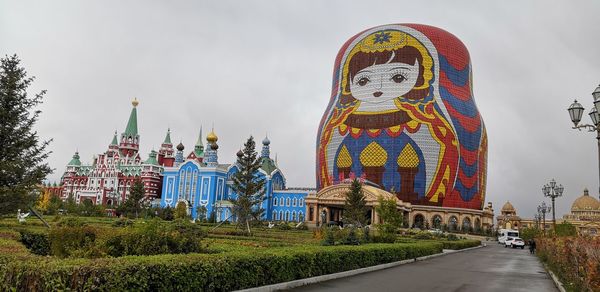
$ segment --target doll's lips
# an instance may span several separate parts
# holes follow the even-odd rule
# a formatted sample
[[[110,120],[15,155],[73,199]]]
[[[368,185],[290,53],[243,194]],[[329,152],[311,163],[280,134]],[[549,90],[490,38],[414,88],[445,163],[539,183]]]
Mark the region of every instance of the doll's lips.
[[[378,92],[374,92],[373,95],[373,96],[377,97],[380,97],[383,93],[380,91],[376,91]]]

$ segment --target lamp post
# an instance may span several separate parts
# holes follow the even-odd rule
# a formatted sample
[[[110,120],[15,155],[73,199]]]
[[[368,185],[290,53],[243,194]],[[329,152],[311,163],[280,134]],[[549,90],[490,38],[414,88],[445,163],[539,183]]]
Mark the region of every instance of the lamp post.
[[[599,177],[599,184],[600,182],[600,117],[600,84],[592,94],[594,100],[593,103],[594,105],[590,111],[589,114],[593,124],[585,124],[579,125],[584,111],[584,107],[579,103],[575,99],[574,103],[569,106],[568,110],[571,120],[574,124],[573,129],[577,129],[581,131],[581,129],[586,129],[590,132],[596,132],[596,136],[598,147],[598,155]],[[599,185],[599,195],[600,193],[600,183]]]
[[[542,191],[545,197],[550,197],[552,201],[552,210],[553,226],[554,231],[556,226],[555,215],[555,198],[562,196],[563,190],[564,192],[564,188],[561,183],[561,185],[557,185],[556,181],[553,178],[550,182],[542,187]]]
[[[549,213],[551,208],[552,207],[546,206],[545,202],[542,202],[542,204],[538,206],[538,214],[542,214],[542,218],[543,222],[542,224],[544,233],[545,235],[545,226],[546,228],[545,221],[546,213]]]
[[[534,220],[536,225],[536,228],[539,229],[540,225],[541,217],[542,216],[538,213],[537,212],[534,216]]]

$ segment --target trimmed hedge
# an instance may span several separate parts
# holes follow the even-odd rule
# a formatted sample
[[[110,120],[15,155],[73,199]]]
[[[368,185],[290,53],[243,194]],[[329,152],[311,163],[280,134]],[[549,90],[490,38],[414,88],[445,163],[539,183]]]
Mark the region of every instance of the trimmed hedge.
[[[0,267],[0,290],[28,290],[43,291],[66,290],[103,290],[188,291],[192,290],[211,291],[226,291],[260,286],[338,272],[418,257],[442,252],[443,245],[439,241],[414,244],[373,244],[357,246],[345,246],[327,247],[303,245],[293,247],[264,249],[255,252],[239,251],[222,254],[202,254],[139,256],[99,259],[63,259],[35,257],[25,261],[14,261]]]
[[[443,248],[446,249],[458,250],[467,248],[474,247],[481,245],[481,241],[477,240],[461,240],[457,241],[441,241],[442,245],[443,243]]]

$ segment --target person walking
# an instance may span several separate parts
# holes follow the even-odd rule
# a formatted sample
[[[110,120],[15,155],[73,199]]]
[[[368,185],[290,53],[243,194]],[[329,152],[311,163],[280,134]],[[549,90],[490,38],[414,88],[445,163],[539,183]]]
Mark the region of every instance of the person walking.
[[[529,243],[530,247],[529,246],[530,252],[531,254],[535,254],[536,244],[535,240],[534,239],[530,239]]]

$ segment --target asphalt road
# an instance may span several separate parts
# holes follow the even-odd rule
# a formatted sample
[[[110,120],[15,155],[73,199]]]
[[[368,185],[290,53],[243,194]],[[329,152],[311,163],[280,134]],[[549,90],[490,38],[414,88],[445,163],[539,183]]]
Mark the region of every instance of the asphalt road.
[[[505,248],[493,242],[489,242],[486,247],[448,255],[387,269],[339,279],[297,288],[292,291],[420,291],[503,291],[536,291],[551,292],[558,291],[552,280],[536,257],[530,254],[527,248],[523,250],[519,249]]]

